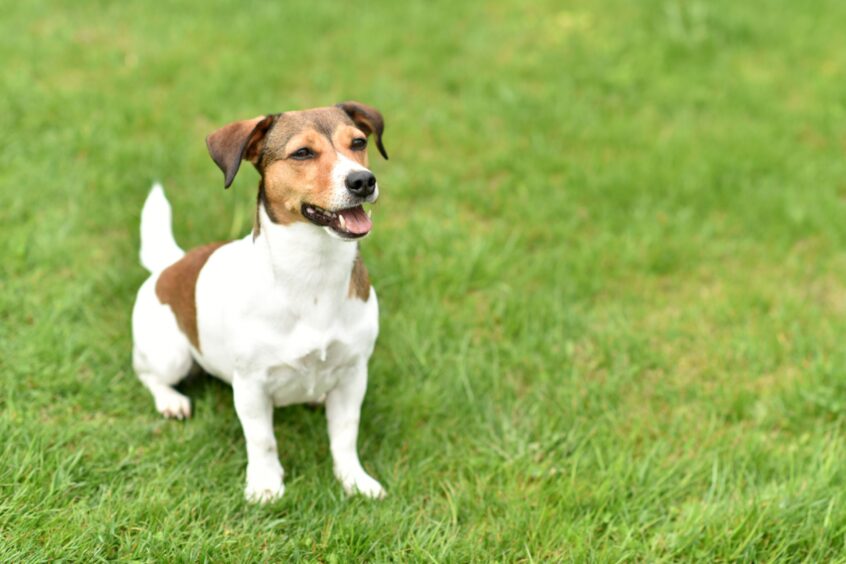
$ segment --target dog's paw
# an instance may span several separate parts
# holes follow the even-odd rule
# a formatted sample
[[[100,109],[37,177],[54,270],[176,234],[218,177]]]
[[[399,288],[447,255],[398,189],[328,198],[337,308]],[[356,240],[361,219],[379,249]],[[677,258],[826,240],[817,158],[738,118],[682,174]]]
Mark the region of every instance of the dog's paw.
[[[278,487],[254,487],[249,484],[245,490],[245,499],[250,503],[264,504],[273,502],[281,498],[284,494],[285,489],[283,484],[280,483]]]
[[[256,477],[248,480],[245,490],[245,499],[251,503],[266,504],[278,500],[284,495],[285,489],[281,476],[265,476],[263,477]]]
[[[385,490],[380,483],[363,471],[347,475],[339,475],[338,477],[346,493],[350,495],[359,494],[372,499],[383,499],[387,494]]]
[[[155,401],[156,409],[166,418],[172,418],[181,420],[186,419],[191,417],[191,404],[189,398],[171,389],[166,391],[162,390],[155,395]]]

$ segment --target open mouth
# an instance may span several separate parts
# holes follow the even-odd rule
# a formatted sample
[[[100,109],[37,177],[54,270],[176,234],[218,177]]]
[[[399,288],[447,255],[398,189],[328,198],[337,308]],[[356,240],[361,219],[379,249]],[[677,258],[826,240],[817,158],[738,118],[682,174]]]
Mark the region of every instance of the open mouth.
[[[361,205],[337,211],[331,211],[309,204],[303,204],[301,210],[304,217],[316,225],[327,227],[343,238],[353,239],[362,237],[369,233],[372,228],[371,218]]]

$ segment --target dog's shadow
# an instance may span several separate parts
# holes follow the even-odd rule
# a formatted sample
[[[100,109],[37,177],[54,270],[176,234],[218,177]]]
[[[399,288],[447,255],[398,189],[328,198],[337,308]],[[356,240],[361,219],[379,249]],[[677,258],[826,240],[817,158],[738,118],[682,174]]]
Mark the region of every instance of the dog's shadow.
[[[294,405],[276,408],[274,412],[274,429],[277,439],[279,454],[284,466],[286,459],[300,467],[310,464],[322,464],[330,455],[324,406],[316,403]],[[189,397],[192,403],[192,420],[198,421],[209,428],[209,432],[214,434],[217,440],[226,440],[235,452],[241,453],[244,448],[244,438],[241,426],[234,408],[232,387],[196,367],[191,374],[178,384],[177,389]]]

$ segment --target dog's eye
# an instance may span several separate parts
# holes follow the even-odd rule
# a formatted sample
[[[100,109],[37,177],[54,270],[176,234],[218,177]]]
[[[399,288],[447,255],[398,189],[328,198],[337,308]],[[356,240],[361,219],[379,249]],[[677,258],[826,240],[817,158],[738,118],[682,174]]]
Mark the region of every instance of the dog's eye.
[[[366,138],[356,138],[352,140],[351,147],[352,150],[359,151],[365,149],[367,146],[367,142]]]
[[[289,155],[289,157],[298,160],[307,160],[312,158],[316,155],[312,150],[306,147],[302,147]]]

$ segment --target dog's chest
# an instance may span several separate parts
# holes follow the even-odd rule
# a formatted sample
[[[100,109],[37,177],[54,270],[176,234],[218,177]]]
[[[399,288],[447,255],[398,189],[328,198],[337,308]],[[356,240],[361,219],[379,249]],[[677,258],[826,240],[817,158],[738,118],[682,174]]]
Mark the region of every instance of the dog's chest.
[[[327,304],[327,308],[313,307],[298,308],[289,304],[279,312],[269,312],[265,334],[268,338],[261,346],[262,351],[256,351],[261,358],[267,380],[267,388],[277,406],[299,403],[319,401],[343,378],[364,367],[371,353],[378,329],[375,299],[366,303],[360,300],[345,299],[340,303]]]
[[[267,372],[267,389],[277,406],[308,402],[322,401],[328,391],[335,387],[339,380],[352,373],[356,366],[356,360],[362,357],[357,355],[345,343],[333,341],[316,348],[312,348],[310,352],[297,358],[288,358],[270,367]]]
[[[318,401],[344,377],[356,370],[365,370],[378,333],[378,306],[374,290],[364,300],[349,290],[354,248],[343,257],[321,255],[327,264],[297,264],[295,256],[279,263],[290,268],[291,272],[272,276],[260,260],[252,260],[259,247],[246,240],[241,246],[231,245],[212,255],[198,279],[196,295],[199,333],[202,350],[194,356],[204,369],[230,383],[237,377],[261,380],[277,406]],[[325,265],[342,265],[331,269]]]

